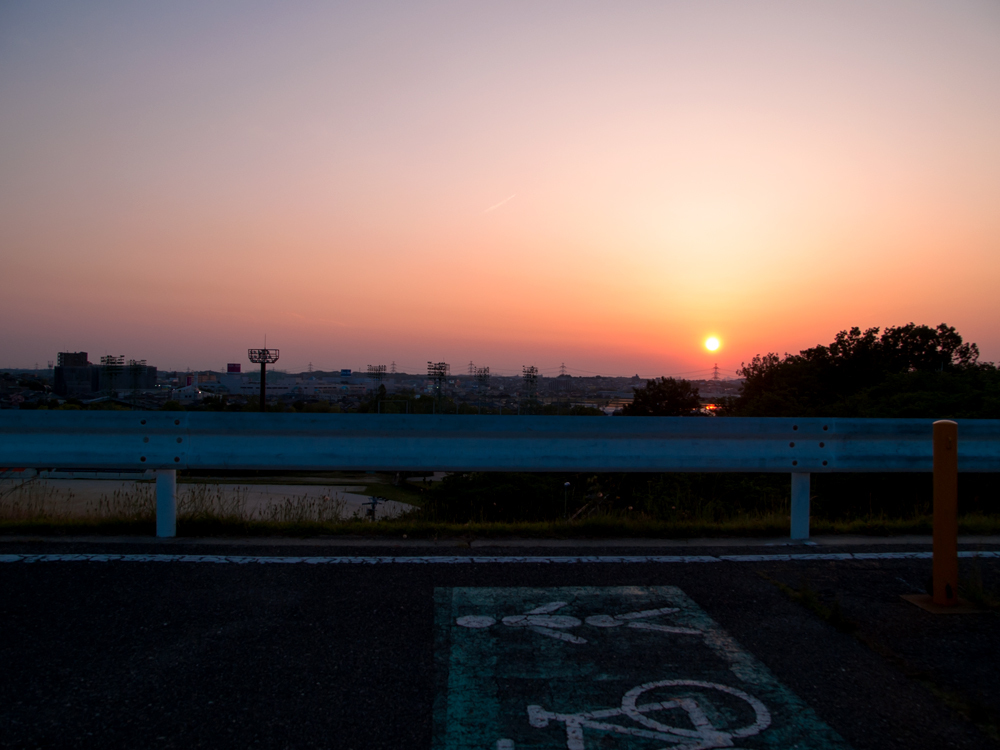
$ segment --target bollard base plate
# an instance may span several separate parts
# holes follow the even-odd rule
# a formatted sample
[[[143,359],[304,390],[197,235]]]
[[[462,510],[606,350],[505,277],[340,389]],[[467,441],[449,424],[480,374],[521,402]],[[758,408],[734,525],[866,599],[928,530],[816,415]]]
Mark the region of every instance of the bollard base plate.
[[[958,597],[957,604],[948,606],[939,605],[934,603],[932,597],[926,594],[901,595],[901,598],[933,614],[968,614],[981,613],[984,611],[964,599]]]

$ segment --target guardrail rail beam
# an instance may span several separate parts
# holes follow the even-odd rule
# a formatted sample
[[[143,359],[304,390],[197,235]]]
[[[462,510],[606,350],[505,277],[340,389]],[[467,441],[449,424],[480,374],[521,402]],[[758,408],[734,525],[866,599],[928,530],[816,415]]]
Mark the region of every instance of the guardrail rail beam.
[[[707,472],[785,473],[791,475],[791,538],[809,538],[811,475],[835,472],[929,472],[933,470],[932,419],[886,419],[626,417],[585,419],[568,417],[532,416],[325,414],[174,412],[83,412],[7,410],[0,412],[0,465],[103,471],[157,471],[157,536],[176,535],[176,470],[469,471],[560,472]],[[960,420],[963,438],[961,456],[952,456],[959,472],[1000,472],[1000,419]]]

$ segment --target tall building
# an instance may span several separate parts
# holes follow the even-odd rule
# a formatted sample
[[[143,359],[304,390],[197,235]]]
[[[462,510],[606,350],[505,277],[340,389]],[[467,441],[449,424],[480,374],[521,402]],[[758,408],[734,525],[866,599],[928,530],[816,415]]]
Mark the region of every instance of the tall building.
[[[155,389],[157,376],[157,368],[147,365],[144,360],[131,360],[125,365],[123,358],[104,358],[110,360],[116,360],[114,365],[94,365],[89,361],[87,352],[62,352],[57,355],[57,364],[53,372],[53,391],[58,395],[66,397],[89,397],[101,394],[129,390],[134,391]]]
[[[88,396],[99,390],[99,371],[89,362],[87,352],[60,352],[57,356],[57,364],[53,372],[53,390],[55,394],[66,397],[75,397]]]
[[[88,352],[60,352],[57,356],[57,364],[61,367],[85,367],[91,364],[88,360]]]

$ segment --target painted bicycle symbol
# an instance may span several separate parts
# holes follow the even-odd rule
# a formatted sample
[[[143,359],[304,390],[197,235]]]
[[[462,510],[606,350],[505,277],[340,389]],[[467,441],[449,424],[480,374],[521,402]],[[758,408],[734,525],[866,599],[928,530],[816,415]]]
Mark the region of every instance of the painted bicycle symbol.
[[[545,728],[552,722],[565,724],[567,750],[584,750],[585,730],[637,737],[671,743],[671,750],[708,750],[714,748],[734,748],[734,740],[756,735],[771,724],[771,713],[760,700],[738,689],[717,683],[689,680],[664,680],[642,684],[629,690],[623,697],[619,708],[568,714],[550,712],[537,705],[527,706],[529,722],[534,728]],[[713,725],[707,716],[705,691],[717,691],[731,698],[717,695],[712,704],[724,703],[729,704],[742,702],[749,705],[754,715],[754,721],[741,727],[722,729]],[[654,718],[667,719],[659,713],[680,711],[685,714],[690,728],[672,726]],[[639,704],[639,697],[652,691],[659,691],[665,699]],[[623,716],[633,724],[619,724],[608,720]],[[503,747],[513,747],[509,740],[502,740]],[[692,697],[691,693],[702,694],[701,698]]]
[[[584,625],[603,629],[622,627],[675,634],[704,635],[702,631],[691,628],[648,622],[649,618],[676,613],[680,610],[675,607],[664,607],[646,610],[621,613],[615,615],[601,614],[588,616],[583,620],[573,616],[552,614],[567,606],[569,602],[553,601],[532,609],[523,614],[501,617],[500,622],[503,626],[514,628],[525,628],[544,636],[575,644],[587,644],[587,639],[567,631]],[[462,628],[482,629],[491,627],[499,622],[493,616],[469,615],[456,618],[456,624]]]

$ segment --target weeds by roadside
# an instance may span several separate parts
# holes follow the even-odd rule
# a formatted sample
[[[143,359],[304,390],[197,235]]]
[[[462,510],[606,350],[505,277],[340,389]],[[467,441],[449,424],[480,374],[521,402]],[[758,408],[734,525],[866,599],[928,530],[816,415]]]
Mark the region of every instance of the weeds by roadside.
[[[155,521],[155,514],[156,506],[154,485],[147,483],[135,483],[131,489],[121,488],[115,490],[109,495],[103,493],[96,502],[88,503],[86,513],[88,517],[105,520],[122,522],[135,521]]]
[[[831,625],[840,632],[852,634],[858,629],[858,624],[844,616],[839,599],[835,599],[831,604],[827,605],[823,603],[817,594],[809,585],[807,580],[803,579],[798,590],[757,570],[759,576],[775,586],[790,599],[813,613]]]
[[[249,508],[249,488],[204,484],[188,484],[177,487],[177,518],[180,526],[208,527],[218,530],[240,530],[243,534],[250,526],[259,525],[263,528],[307,528],[349,523],[361,517],[361,509],[352,509],[342,493],[328,487],[321,495],[306,492],[300,495],[278,495],[255,508]],[[0,529],[31,529],[37,532],[49,530],[59,534],[59,529],[109,529],[154,524],[156,515],[156,492],[154,482],[139,482],[125,484],[79,506],[72,512],[74,493],[58,491],[44,481],[28,481],[0,489]]]
[[[465,523],[438,516],[433,507],[413,507],[401,517],[368,523],[363,510],[355,510],[338,486],[297,488],[295,495],[277,494],[268,502],[251,505],[250,498],[261,490],[250,486],[195,482],[178,484],[178,533],[182,535],[360,535],[469,538],[614,538],[786,537],[790,521],[786,511],[734,513],[727,516],[653,518],[638,508],[605,508],[596,502],[594,511],[570,520],[539,519],[528,521],[496,519]],[[68,512],[73,493],[56,498],[56,491],[43,480],[0,485],[0,532],[67,533],[62,530],[100,529],[102,533],[115,533],[114,528],[150,525],[155,521],[155,486],[151,481],[125,485],[88,503],[76,499],[74,515]],[[816,515],[811,520],[812,535],[878,535],[931,534],[932,518],[928,515],[893,519],[880,513],[849,520],[832,520]],[[960,534],[1000,534],[1000,515],[964,514],[959,521]],[[366,494],[377,487],[379,496],[391,484],[366,486]],[[969,582],[972,600],[978,596],[974,581]]]
[[[788,537],[788,519],[784,517],[762,518],[729,522],[659,522],[616,516],[590,518],[571,522],[473,523],[461,524],[423,520],[418,510],[399,518],[383,519],[374,524],[362,517],[333,518],[333,512],[312,516],[299,506],[286,507],[279,505],[272,513],[246,519],[212,513],[178,515],[178,536],[229,536],[252,535],[303,536],[356,535],[388,537],[481,539],[498,538],[666,538],[680,539],[730,537]],[[48,516],[0,517],[0,533],[153,533],[139,528],[153,529],[153,515],[138,514],[133,516],[71,518]],[[931,534],[929,520],[916,522],[867,522],[835,523],[817,520],[811,526],[813,535],[876,535]],[[960,534],[1000,533],[1000,517],[986,522],[981,518],[969,527],[960,522]]]
[[[360,518],[360,512],[356,508],[351,515],[347,516],[348,504],[340,493],[332,492],[328,489],[326,494],[319,497],[304,495],[300,497],[284,498],[281,502],[269,504],[261,514],[261,520],[271,524],[290,524],[297,525],[314,523],[319,524],[336,523]]]
[[[17,480],[3,483],[0,487],[0,525],[8,521],[48,520],[57,516],[54,510],[56,495],[55,491],[45,483],[32,478],[27,480]],[[72,500],[74,494],[70,491],[68,500]]]

